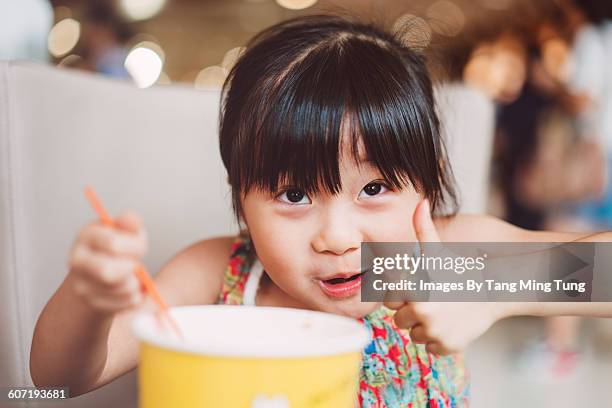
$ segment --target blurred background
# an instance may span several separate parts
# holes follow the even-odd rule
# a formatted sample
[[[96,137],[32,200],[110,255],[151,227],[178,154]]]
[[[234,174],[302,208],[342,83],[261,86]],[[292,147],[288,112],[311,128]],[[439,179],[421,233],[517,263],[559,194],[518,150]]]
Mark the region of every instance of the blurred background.
[[[432,73],[439,83],[460,83],[481,93],[494,108],[494,130],[490,136],[493,148],[487,190],[487,212],[524,228],[590,232],[612,228],[612,35],[612,0],[207,0],[119,0],[115,1],[31,0],[0,0],[0,58],[38,61],[72,70],[88,71],[130,83],[139,88],[174,85],[202,90],[219,88],[246,42],[258,31],[279,21],[303,14],[327,12],[352,14],[396,32],[406,44],[427,54]],[[612,328],[609,320],[564,318],[549,319],[521,318],[501,322],[475,343],[468,352],[473,379],[473,407],[573,407],[579,405],[612,406]]]

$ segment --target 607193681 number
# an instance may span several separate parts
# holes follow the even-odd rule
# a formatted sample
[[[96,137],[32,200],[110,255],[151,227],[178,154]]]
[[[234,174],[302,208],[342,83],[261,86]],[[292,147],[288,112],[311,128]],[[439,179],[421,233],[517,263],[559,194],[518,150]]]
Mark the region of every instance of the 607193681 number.
[[[0,395],[0,401],[17,401],[40,400],[60,400],[69,398],[69,391],[67,387],[54,387],[46,388],[24,387],[2,387]]]

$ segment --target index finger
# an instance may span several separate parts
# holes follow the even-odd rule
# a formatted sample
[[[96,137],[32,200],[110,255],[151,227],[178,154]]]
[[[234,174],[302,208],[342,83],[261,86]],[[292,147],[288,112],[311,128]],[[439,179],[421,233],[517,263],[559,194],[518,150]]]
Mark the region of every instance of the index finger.
[[[118,216],[114,221],[115,227],[121,230],[138,234],[142,232],[142,219],[139,214],[133,211],[127,211]]]

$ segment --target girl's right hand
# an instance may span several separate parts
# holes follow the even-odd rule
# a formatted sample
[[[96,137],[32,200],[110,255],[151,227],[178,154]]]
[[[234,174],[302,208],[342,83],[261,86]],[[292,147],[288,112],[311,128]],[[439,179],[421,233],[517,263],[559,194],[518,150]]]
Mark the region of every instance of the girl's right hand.
[[[399,328],[410,329],[410,337],[412,342],[425,344],[426,350],[431,353],[444,355],[463,351],[470,343],[481,335],[496,321],[502,317],[497,303],[485,302],[438,302],[434,301],[414,302],[384,302],[388,308],[396,310],[394,321]],[[423,200],[417,207],[413,216],[413,222],[415,233],[419,243],[441,244],[438,246],[434,245],[432,249],[441,252],[444,248],[432,218],[428,200]]]
[[[99,222],[92,222],[83,227],[78,234],[71,250],[69,258],[69,269],[68,280],[77,296],[93,309],[100,312],[113,314],[140,303],[143,297],[139,283],[134,271],[147,249],[147,237],[140,217],[134,213],[128,212],[115,219],[115,227],[108,227]]]

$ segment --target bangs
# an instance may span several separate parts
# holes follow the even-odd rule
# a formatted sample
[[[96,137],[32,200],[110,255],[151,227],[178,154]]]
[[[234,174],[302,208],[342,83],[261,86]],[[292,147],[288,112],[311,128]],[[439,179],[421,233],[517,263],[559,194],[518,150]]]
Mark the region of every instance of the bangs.
[[[335,194],[341,191],[340,163],[344,152],[348,152],[355,165],[365,160],[378,169],[384,179],[396,190],[411,186],[431,200],[434,209],[447,187],[443,146],[440,139],[438,119],[435,111],[432,87],[422,58],[402,47],[395,50],[393,38],[352,32],[336,27],[336,33],[325,41],[314,37],[313,43],[301,47],[291,47],[291,30],[286,29],[282,40],[275,44],[273,32],[266,38],[257,38],[232,70],[224,86],[227,91],[221,125],[221,151],[234,192],[235,210],[246,193],[254,188],[273,193],[287,186],[297,187],[310,194],[322,191]]]

